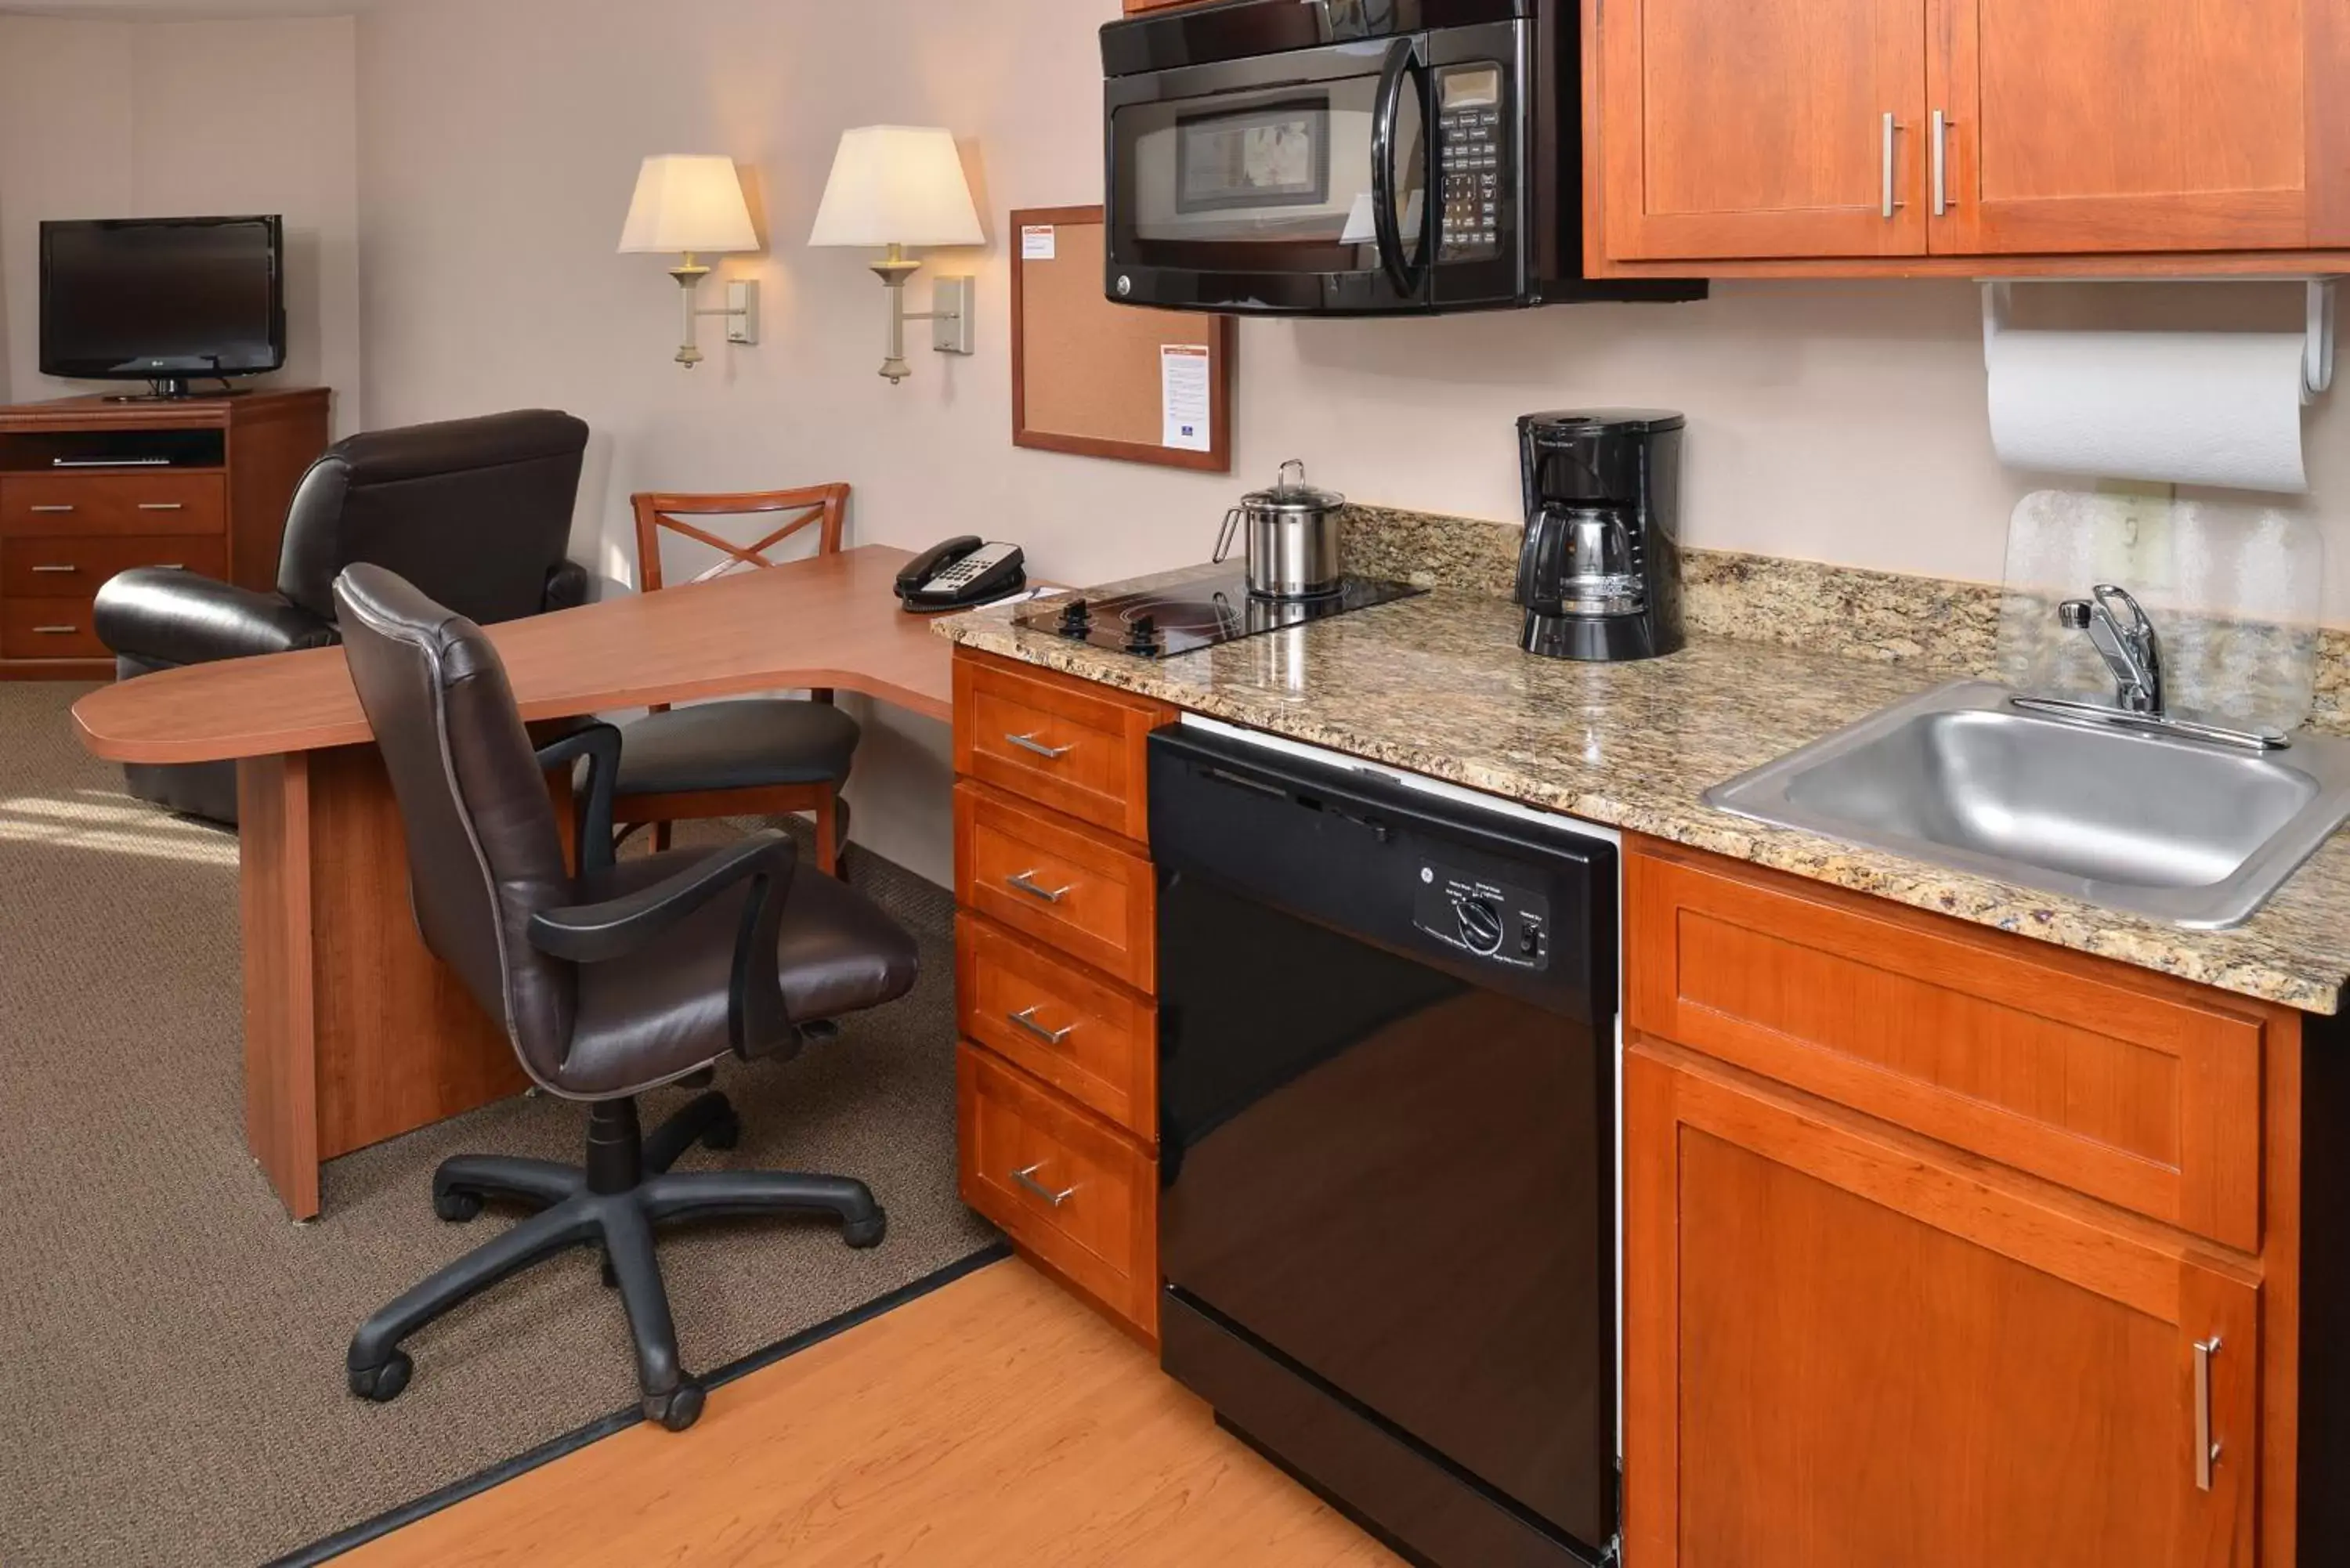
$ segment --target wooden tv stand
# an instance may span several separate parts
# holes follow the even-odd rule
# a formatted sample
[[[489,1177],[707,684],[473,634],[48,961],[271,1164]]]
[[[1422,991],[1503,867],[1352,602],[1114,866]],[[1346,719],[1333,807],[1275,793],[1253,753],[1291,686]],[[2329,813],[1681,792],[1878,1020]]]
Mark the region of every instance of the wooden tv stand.
[[[90,622],[98,587],[117,572],[140,566],[173,566],[261,590],[274,585],[286,508],[302,473],[328,442],[330,393],[326,388],[297,388],[175,400],[116,401],[99,395],[0,408],[0,679],[105,679],[114,667]]]

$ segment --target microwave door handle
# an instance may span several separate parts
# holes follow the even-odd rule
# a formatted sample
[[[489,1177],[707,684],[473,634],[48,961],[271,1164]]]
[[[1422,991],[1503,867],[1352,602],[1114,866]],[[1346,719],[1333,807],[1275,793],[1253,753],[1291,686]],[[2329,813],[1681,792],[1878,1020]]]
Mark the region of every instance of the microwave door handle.
[[[1418,267],[1404,259],[1401,223],[1396,210],[1397,134],[1405,80],[1417,67],[1419,46],[1417,37],[1399,38],[1388,53],[1376,101],[1371,145],[1374,227],[1384,273],[1401,295],[1409,299],[1419,293]],[[1423,194],[1424,213],[1432,205]]]

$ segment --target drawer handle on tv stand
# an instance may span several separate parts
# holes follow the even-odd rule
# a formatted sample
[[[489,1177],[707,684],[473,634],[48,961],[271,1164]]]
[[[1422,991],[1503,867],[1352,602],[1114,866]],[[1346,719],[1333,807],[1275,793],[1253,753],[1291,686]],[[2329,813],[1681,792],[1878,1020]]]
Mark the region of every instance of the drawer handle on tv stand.
[[[30,628],[37,635],[70,636],[78,634],[80,628],[76,625],[37,625]]]
[[[35,575],[68,575],[78,573],[78,567],[69,564],[35,564],[30,569]]]
[[[74,504],[37,504],[28,506],[29,513],[39,514],[63,514],[74,513],[78,509]]]
[[[144,512],[177,512],[184,509],[184,502],[151,502],[139,504],[138,510]]]
[[[1074,1187],[1056,1192],[1035,1179],[1035,1173],[1042,1169],[1043,1161],[1014,1173],[1014,1180],[1056,1209],[1064,1205],[1077,1189]]]

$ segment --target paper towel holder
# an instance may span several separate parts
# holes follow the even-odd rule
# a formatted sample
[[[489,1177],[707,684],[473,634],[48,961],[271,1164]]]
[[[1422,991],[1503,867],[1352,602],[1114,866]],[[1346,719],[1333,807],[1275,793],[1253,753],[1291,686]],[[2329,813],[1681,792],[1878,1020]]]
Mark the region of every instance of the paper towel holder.
[[[2305,343],[2303,361],[2304,389],[2311,397],[2329,390],[2334,375],[2336,327],[2336,281],[2334,277],[2149,278],[2071,278],[2039,280],[1979,280],[1982,290],[1983,328],[1987,359],[1996,337],[2010,327],[2012,286],[2018,282],[2097,282],[2231,283],[2298,281],[2306,285]]]

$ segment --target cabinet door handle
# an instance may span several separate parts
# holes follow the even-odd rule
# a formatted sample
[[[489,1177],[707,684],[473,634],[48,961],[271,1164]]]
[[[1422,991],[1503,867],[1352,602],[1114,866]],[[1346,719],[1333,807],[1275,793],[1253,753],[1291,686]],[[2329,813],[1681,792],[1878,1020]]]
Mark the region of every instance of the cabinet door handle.
[[[1901,204],[1897,199],[1897,162],[1896,156],[1897,138],[1900,124],[1895,112],[1887,111],[1882,116],[1881,130],[1882,184],[1881,198],[1881,216],[1887,221],[1893,220]]]
[[[79,629],[78,626],[64,624],[57,625],[37,625],[30,628],[37,635],[65,636],[77,634]]]
[[[1945,110],[1936,109],[1931,114],[1931,154],[1932,214],[1938,218],[1946,215],[1951,204],[1947,194],[1948,161],[1948,143],[1952,123]]]
[[[144,512],[175,512],[184,509],[184,503],[176,502],[151,502],[139,504],[138,510]]]
[[[1035,1179],[1035,1172],[1042,1169],[1044,1161],[1013,1173],[1014,1181],[1034,1194],[1043,1199],[1056,1209],[1064,1205],[1077,1189],[1074,1187],[1056,1191]]]
[[[73,504],[36,504],[28,507],[30,513],[40,514],[64,514],[73,513],[77,508]]]
[[[1033,732],[1025,734],[1006,733],[1004,739],[1008,743],[1045,758],[1056,761],[1071,753],[1075,746],[1054,747],[1038,741]]]
[[[1074,1025],[1053,1030],[1038,1023],[1035,1016],[1038,1009],[1035,1005],[1006,1015],[1012,1023],[1050,1044],[1058,1046],[1074,1030]]]
[[[2223,1451],[2212,1432],[2212,1363],[2223,1346],[2221,1338],[2216,1334],[2207,1341],[2199,1341],[2194,1344],[2195,1478],[2198,1490],[2206,1492],[2212,1490],[2214,1469]]]
[[[68,564],[36,564],[30,568],[33,573],[38,575],[70,575],[78,572],[78,566]]]
[[[1005,877],[1007,886],[1050,904],[1059,904],[1072,889],[1070,885],[1056,889],[1048,888],[1035,880],[1035,872],[1032,869]]]

